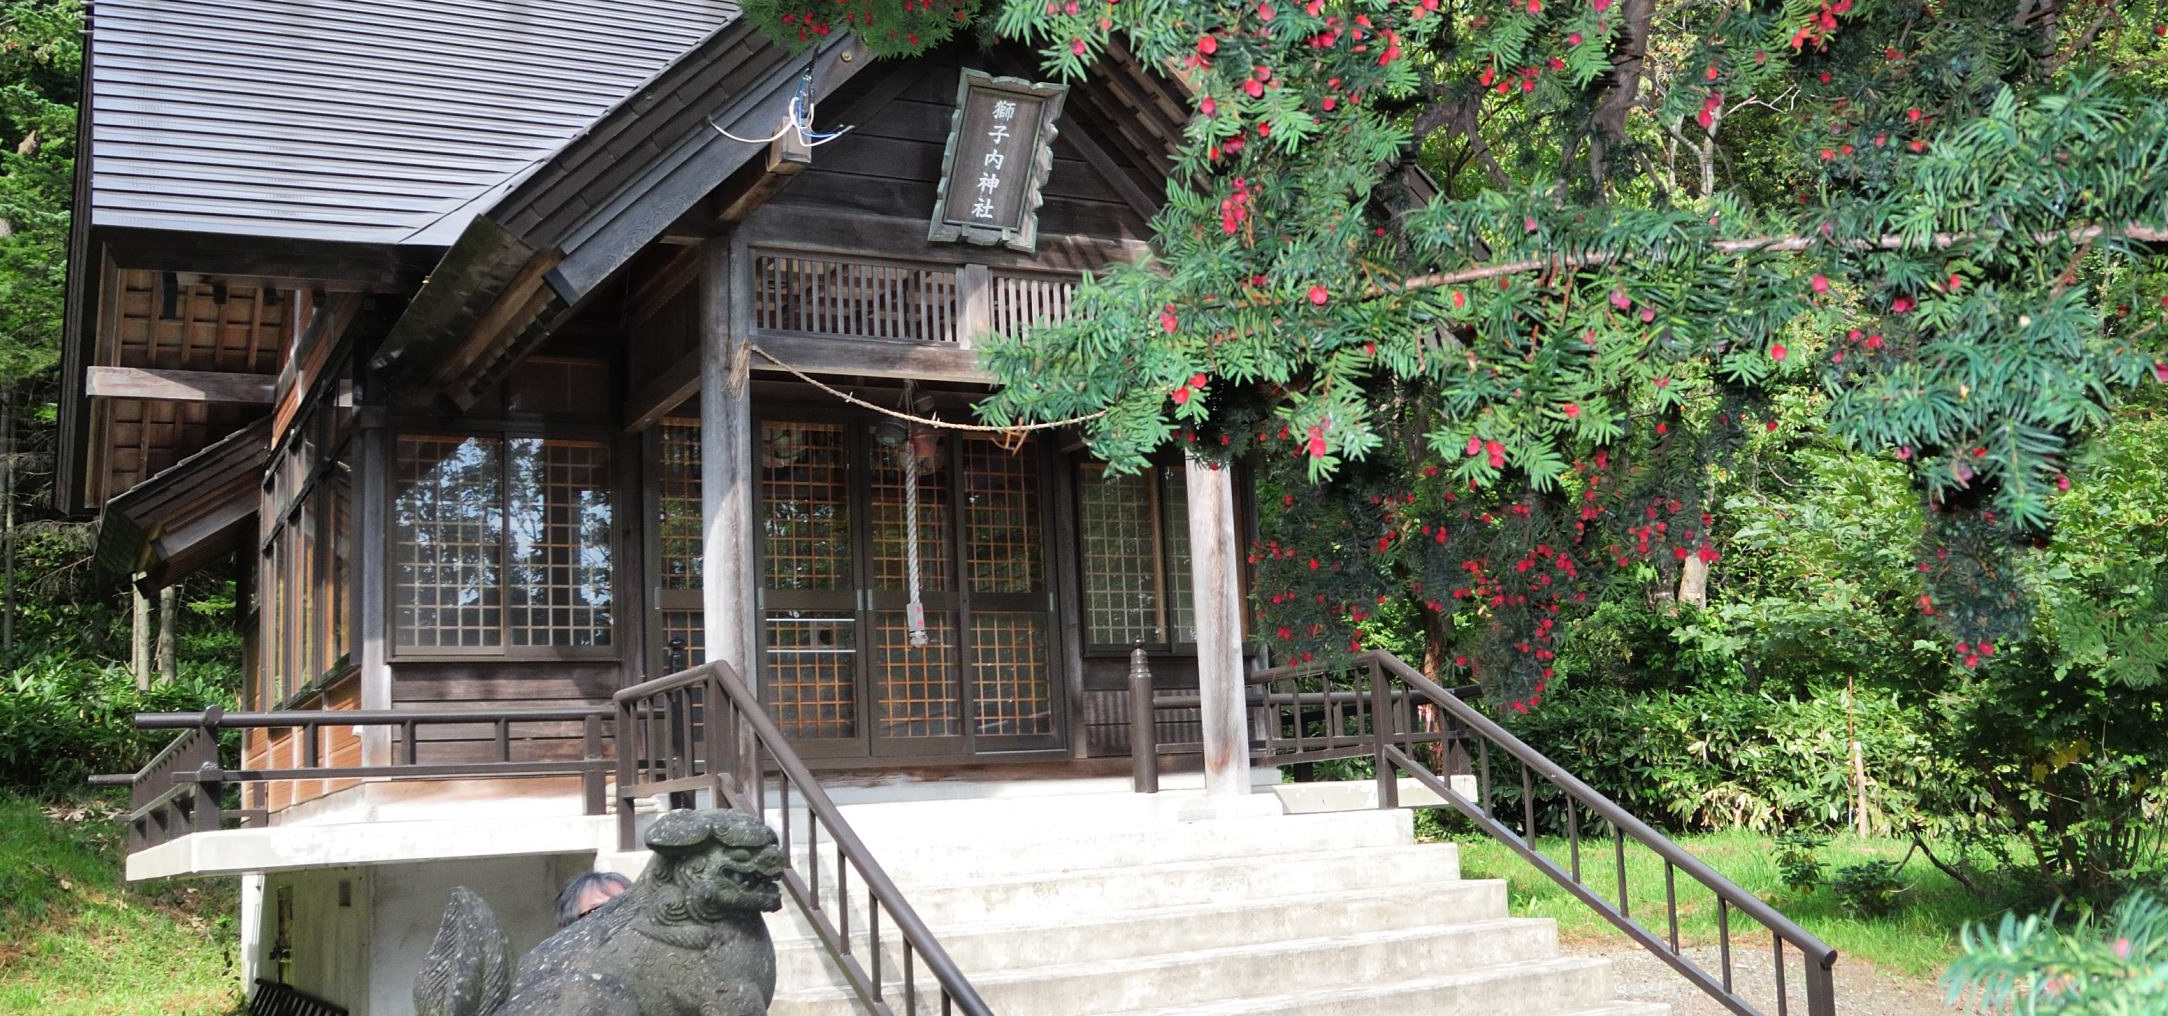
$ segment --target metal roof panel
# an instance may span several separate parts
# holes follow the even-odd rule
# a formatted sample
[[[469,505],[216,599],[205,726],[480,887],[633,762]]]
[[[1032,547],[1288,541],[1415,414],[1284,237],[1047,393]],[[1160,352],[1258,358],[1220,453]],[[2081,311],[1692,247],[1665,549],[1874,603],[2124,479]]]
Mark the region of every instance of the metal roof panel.
[[[735,0],[265,0],[101,0],[92,10],[89,209],[94,224],[303,239],[438,243],[628,94],[737,16]]]

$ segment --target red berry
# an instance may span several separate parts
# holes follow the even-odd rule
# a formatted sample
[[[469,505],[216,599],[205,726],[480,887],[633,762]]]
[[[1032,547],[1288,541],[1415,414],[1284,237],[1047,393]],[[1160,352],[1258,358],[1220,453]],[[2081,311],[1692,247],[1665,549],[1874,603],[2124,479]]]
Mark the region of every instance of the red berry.
[[[1326,288],[1320,284],[1313,284],[1308,291],[1308,299],[1313,305],[1324,306],[1329,300],[1329,294]]]
[[[1787,357],[1788,353],[1786,346],[1781,343],[1777,343],[1770,346],[1768,352],[1770,357],[1776,361],[1781,362]]]

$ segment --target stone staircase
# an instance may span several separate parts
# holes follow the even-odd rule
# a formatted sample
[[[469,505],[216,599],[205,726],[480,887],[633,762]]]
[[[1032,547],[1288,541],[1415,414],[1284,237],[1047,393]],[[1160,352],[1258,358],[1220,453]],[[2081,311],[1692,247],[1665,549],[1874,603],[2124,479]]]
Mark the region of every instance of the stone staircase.
[[[843,813],[998,1016],[1078,1016],[1466,1014],[1489,1016],[1664,1016],[1667,1006],[1614,1002],[1608,960],[1562,956],[1551,920],[1510,917],[1502,881],[1460,879],[1456,846],[1415,842],[1410,811],[1364,811],[1288,815],[1269,792],[1213,808],[1194,795],[1097,794],[1017,799],[927,801],[846,806]],[[780,969],[772,1016],[856,1016],[858,1006],[804,919],[789,905],[771,919]],[[895,980],[901,944],[892,940],[882,959],[885,972]],[[853,905],[852,932],[863,943],[863,889]],[[932,978],[920,970],[922,994]]]

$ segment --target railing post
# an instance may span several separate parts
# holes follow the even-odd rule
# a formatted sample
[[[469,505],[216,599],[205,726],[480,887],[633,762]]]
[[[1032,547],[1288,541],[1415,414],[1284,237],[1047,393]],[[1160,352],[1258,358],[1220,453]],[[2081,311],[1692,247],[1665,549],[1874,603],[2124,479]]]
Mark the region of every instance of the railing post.
[[[189,832],[217,832],[221,827],[223,786],[219,754],[216,723],[222,718],[222,710],[214,710],[206,712],[206,723],[195,732],[196,743],[187,754],[193,766],[194,785],[189,812]]]
[[[637,781],[634,770],[634,754],[639,736],[633,716],[633,707],[630,701],[618,701],[616,709],[617,714],[612,749],[616,763],[616,803],[619,851],[633,851],[636,845],[636,831],[633,799],[629,795]]]
[[[602,752],[602,716],[598,712],[585,718],[582,724],[582,759],[588,764],[582,774],[583,797],[585,814],[592,816],[605,814],[607,806],[604,767],[608,761]]]
[[[733,704],[729,700],[715,669],[717,665],[710,664],[702,680],[701,689],[702,708],[701,747],[706,774],[710,778],[711,808],[729,807],[728,786],[726,782],[730,777],[731,761],[727,761],[724,730],[735,723]]]
[[[1804,956],[1807,967],[1805,973],[1808,1001],[1808,1016],[1836,1016],[1833,973],[1830,967],[1821,965],[1820,957]]]
[[[1132,756],[1134,792],[1144,794],[1158,793],[1159,787],[1155,709],[1153,700],[1152,679],[1148,666],[1146,652],[1140,643],[1132,650],[1129,677],[1130,748]]]
[[[1379,809],[1398,809],[1397,783],[1393,766],[1386,754],[1386,748],[1390,741],[1392,718],[1398,712],[1391,708],[1387,690],[1388,684],[1384,670],[1374,657],[1369,664],[1370,690],[1370,711]]]

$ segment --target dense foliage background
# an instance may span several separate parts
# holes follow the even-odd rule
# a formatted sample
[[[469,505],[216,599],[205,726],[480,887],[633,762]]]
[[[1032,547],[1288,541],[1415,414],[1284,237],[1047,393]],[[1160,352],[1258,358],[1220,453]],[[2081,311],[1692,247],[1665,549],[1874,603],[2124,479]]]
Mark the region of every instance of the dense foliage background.
[[[851,29],[885,52],[916,53],[965,29],[1034,47],[1048,77],[1087,80],[1101,57],[1125,53],[1179,73],[1193,113],[1155,229],[1159,257],[1088,282],[1069,321],[992,344],[987,363],[1008,383],[982,409],[995,422],[1080,418],[1093,450],[1121,468],[1185,453],[1257,463],[1265,511],[1256,545],[1253,632],[1279,659],[1315,660],[1384,645],[1455,682],[1469,677],[1541,747],[1570,754],[1609,791],[1681,827],[1841,825],[1863,810],[1871,825],[1956,841],[1961,857],[2016,865],[2058,890],[2103,896],[2160,872],[2168,774],[2160,465],[2168,292],[2159,245],[2168,237],[2168,27],[2155,4],[2069,0],[1343,0],[1013,0],[893,6],[874,0],[772,0],[752,14],[786,42]],[[1848,794],[1848,737],[1863,741],[1869,789]]]
[[[124,662],[129,655],[130,605],[124,582],[91,566],[90,525],[54,517],[51,511],[59,360],[72,190],[83,8],[79,0],[12,0],[0,5],[0,437],[0,496],[5,496],[5,644],[0,646],[0,787],[48,795],[80,793],[83,776],[135,769],[161,739],[137,735],[126,721],[139,710],[196,708],[230,700],[237,686],[239,645],[234,626],[230,575],[209,574],[183,588],[178,627],[180,677],[142,692]]]

